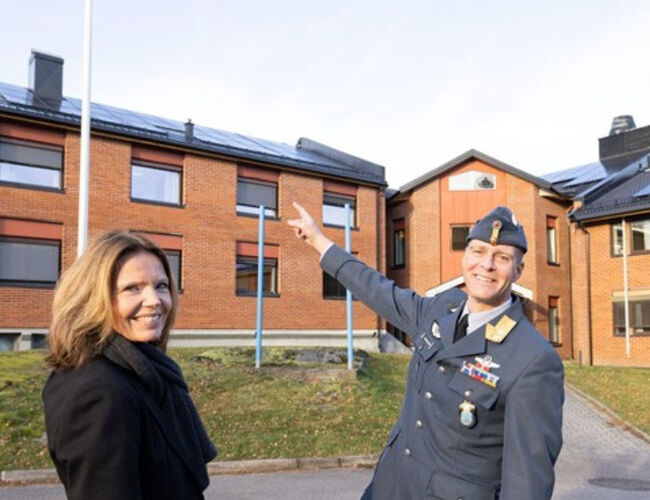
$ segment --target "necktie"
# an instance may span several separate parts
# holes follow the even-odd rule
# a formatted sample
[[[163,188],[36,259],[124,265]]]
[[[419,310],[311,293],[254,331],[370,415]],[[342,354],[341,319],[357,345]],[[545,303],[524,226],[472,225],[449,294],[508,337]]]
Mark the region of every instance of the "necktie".
[[[457,325],[454,334],[454,343],[466,336],[468,323],[468,319],[469,315],[465,314],[460,320]]]

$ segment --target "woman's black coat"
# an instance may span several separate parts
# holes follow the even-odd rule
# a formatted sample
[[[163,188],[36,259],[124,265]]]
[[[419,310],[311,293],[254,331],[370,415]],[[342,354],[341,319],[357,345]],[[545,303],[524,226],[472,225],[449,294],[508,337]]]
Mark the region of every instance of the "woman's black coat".
[[[118,500],[143,499],[202,499],[203,495],[193,474],[176,450],[181,449],[172,434],[164,431],[177,424],[183,426],[183,422],[170,422],[136,376],[105,358],[99,357],[77,369],[53,373],[43,391],[46,427],[51,455],[69,499]]]

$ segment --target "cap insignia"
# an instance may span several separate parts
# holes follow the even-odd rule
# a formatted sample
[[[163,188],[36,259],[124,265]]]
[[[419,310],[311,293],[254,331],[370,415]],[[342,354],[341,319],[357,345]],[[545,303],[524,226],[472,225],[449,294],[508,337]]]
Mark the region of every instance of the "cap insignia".
[[[490,244],[492,245],[496,245],[498,241],[499,233],[502,226],[501,222],[499,220],[495,220],[492,224],[492,231],[490,239]]]

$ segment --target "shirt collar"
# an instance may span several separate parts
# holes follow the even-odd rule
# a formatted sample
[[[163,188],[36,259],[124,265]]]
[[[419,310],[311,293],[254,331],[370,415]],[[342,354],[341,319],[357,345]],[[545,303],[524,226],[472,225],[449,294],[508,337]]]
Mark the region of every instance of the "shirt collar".
[[[487,311],[481,312],[470,313],[466,301],[460,318],[466,314],[469,314],[468,320],[467,335],[477,330],[491,320],[504,312],[511,306],[513,301],[511,295],[504,303],[494,308]]]

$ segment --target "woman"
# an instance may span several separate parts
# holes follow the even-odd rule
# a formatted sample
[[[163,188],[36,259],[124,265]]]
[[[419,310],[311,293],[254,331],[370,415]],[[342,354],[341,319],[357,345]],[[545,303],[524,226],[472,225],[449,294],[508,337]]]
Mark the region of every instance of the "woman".
[[[216,456],[216,450],[207,435],[189,394],[180,367],[164,353],[177,308],[177,295],[167,259],[158,247],[142,236],[113,230],[100,236],[62,276],[55,293],[47,362],[54,369],[43,391],[46,427],[51,455],[69,499],[199,499],[209,482],[205,464]]]

